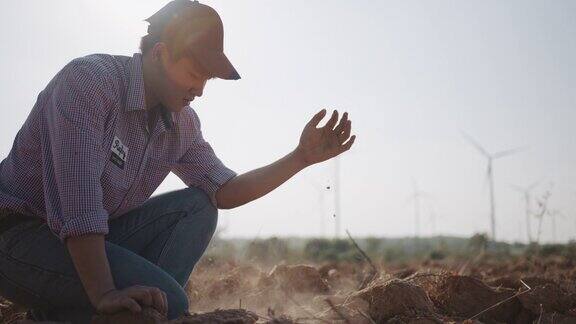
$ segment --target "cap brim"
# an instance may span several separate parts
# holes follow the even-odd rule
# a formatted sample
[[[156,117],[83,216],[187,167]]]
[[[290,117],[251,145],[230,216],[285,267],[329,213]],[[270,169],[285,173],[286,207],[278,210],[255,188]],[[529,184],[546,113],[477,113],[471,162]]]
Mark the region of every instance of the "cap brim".
[[[237,80],[241,78],[239,74],[232,64],[226,56],[222,51],[201,51],[194,53],[202,65],[211,76],[222,79],[229,80]]]

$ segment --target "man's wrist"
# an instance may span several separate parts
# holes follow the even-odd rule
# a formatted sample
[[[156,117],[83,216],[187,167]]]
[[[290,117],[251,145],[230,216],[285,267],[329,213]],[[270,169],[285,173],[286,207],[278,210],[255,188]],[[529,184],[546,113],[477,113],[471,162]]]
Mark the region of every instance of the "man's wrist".
[[[307,161],[304,154],[300,148],[299,145],[292,153],[292,157],[294,160],[296,164],[299,169],[303,169],[311,165],[311,163]]]
[[[103,291],[104,292],[101,292],[96,296],[92,302],[92,305],[96,308],[98,308],[99,305],[104,296],[108,294],[113,291],[118,290],[114,287]]]

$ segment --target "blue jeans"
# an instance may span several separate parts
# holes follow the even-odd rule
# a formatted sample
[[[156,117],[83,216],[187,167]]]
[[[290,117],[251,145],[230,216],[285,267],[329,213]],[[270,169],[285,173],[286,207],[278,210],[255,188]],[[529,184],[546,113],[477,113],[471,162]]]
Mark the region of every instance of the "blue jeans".
[[[140,207],[109,221],[109,232],[105,237],[105,249],[116,288],[121,289],[136,285],[159,287],[168,295],[168,319],[178,318],[188,310],[188,300],[184,287],[195,265],[209,244],[217,225],[217,210],[211,203],[205,192],[196,188],[188,188],[152,197]],[[56,237],[42,220],[33,220],[18,224],[4,232],[0,237],[0,295],[21,305],[41,311],[55,321],[70,321],[74,323],[88,323],[96,311],[91,304],[80,280],[66,246]]]

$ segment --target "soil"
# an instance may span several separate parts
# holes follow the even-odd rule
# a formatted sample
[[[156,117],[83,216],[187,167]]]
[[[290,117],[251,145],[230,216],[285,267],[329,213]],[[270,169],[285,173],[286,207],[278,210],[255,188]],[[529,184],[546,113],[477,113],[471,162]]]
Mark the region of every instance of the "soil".
[[[379,272],[375,274],[367,265],[360,263],[343,263],[278,265],[270,267],[256,264],[241,264],[227,260],[218,260],[199,264],[186,287],[190,303],[190,311],[197,312],[169,322],[152,309],[148,309],[142,314],[134,316],[128,312],[107,316],[96,316],[92,323],[307,323],[469,323],[576,323],[576,270],[571,260],[555,257],[547,259],[493,260],[488,258],[471,261],[426,261],[421,263],[378,265]],[[0,318],[3,323],[32,323],[24,320],[26,308],[0,298]]]

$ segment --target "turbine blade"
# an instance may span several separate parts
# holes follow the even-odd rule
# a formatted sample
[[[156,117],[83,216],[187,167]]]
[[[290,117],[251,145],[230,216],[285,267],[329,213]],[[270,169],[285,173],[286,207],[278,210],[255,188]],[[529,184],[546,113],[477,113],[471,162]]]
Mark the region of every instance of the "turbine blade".
[[[527,191],[531,191],[536,187],[543,181],[541,180],[539,180],[533,183],[528,187],[526,189]]]
[[[512,149],[501,151],[496,153],[492,155],[493,159],[496,159],[511,155],[527,150],[528,147],[524,146],[525,147],[520,147]]]
[[[462,136],[483,155],[488,158],[490,158],[490,154],[473,138],[469,135],[463,132],[461,132]]]

